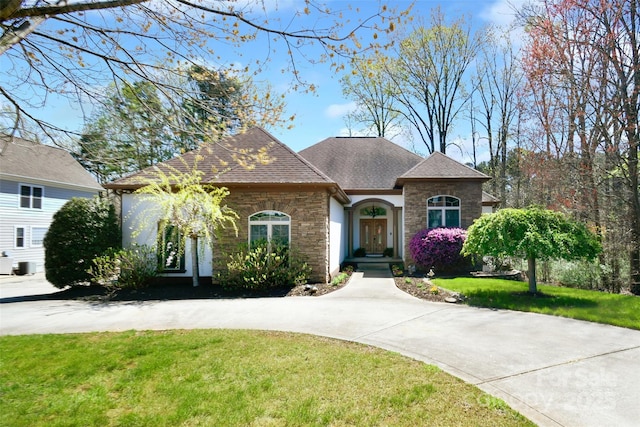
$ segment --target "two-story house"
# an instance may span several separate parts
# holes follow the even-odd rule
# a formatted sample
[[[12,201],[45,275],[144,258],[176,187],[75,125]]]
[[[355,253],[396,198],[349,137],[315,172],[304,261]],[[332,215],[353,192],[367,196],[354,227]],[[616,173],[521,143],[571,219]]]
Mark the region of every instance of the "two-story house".
[[[0,252],[5,255],[0,260],[2,268],[0,274],[10,274],[13,269],[20,269],[22,273],[44,272],[44,255],[43,240],[55,213],[69,200],[74,197],[90,198],[100,193],[103,189],[89,172],[84,169],[68,152],[58,148],[40,144],[14,137],[0,136]]]

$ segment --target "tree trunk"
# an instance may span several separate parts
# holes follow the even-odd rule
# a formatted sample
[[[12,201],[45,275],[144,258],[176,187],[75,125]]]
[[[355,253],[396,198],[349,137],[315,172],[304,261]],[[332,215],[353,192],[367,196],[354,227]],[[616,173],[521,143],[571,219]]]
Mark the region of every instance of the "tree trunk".
[[[192,269],[192,279],[193,287],[199,287],[199,268],[198,245],[198,236],[191,236],[191,247]]]
[[[529,257],[527,261],[528,261],[528,273],[529,293],[533,294],[537,293],[536,276],[536,261],[534,257]]]

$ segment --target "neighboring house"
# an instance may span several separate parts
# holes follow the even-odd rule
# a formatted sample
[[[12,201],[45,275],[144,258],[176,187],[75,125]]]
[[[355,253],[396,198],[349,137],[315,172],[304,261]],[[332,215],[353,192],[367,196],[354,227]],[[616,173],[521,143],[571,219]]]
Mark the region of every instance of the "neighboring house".
[[[32,142],[14,137],[0,136],[0,252],[8,254],[14,269],[25,263],[31,272],[44,272],[44,256],[43,239],[52,221],[53,215],[69,200],[74,197],[93,197],[103,190],[91,174],[84,169],[69,153],[61,149]],[[2,274],[11,273],[5,269]],[[3,264],[9,263],[5,258]]]
[[[232,252],[239,243],[265,238],[285,240],[306,255],[313,269],[312,280],[327,281],[338,272],[342,262],[353,258],[356,249],[362,248],[372,256],[391,255],[393,259],[412,263],[407,248],[412,235],[425,227],[448,226],[468,227],[483,211],[482,185],[489,177],[440,153],[435,153],[425,159],[383,138],[349,137],[329,138],[297,153],[260,128],[253,128],[244,133],[227,138],[222,145],[252,152],[265,148],[272,161],[267,164],[257,164],[251,169],[239,165],[228,150],[219,145],[206,146],[158,165],[167,165],[185,171],[198,159],[198,168],[206,173],[202,182],[227,187],[231,193],[224,202],[238,213],[239,234],[237,238],[230,230],[222,230],[213,254],[210,248],[202,248],[204,254],[200,272],[201,276],[211,276],[224,254]],[[137,243],[154,244],[159,240],[165,248],[168,236],[157,236],[157,220],[148,217],[149,208],[133,193],[149,176],[149,168],[104,186],[122,195],[123,244]],[[177,276],[191,276],[190,256],[170,266]],[[140,233],[128,233],[124,231],[139,229],[141,224],[147,224]],[[496,200],[486,195],[485,202],[488,206],[495,204]]]

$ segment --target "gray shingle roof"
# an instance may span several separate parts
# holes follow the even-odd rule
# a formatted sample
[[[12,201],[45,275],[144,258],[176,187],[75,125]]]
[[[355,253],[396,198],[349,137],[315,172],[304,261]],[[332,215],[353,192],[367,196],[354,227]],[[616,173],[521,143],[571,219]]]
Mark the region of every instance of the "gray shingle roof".
[[[197,163],[198,169],[205,172],[203,182],[218,185],[249,184],[312,184],[335,185],[334,181],[293,151],[262,128],[256,127],[249,129],[243,133],[231,136],[215,144],[209,144],[157,165],[161,168],[168,165],[181,171],[185,172],[192,168],[196,160],[196,156],[201,156]],[[139,172],[106,185],[107,188],[132,189],[140,187],[143,183],[145,178],[151,177],[150,172],[153,168],[147,168]],[[258,153],[262,148],[271,160],[268,164],[253,163],[253,168],[244,167],[238,160],[242,152],[250,154]]]
[[[299,152],[307,160],[333,179],[345,190],[386,190],[394,188],[397,178],[423,160],[421,156],[417,155],[382,137],[332,137],[324,140]]]
[[[19,138],[0,135],[0,175],[7,179],[15,180],[26,179],[47,182],[54,186],[59,185],[78,187],[89,190],[103,190],[94,177],[87,171],[65,150],[55,147],[32,142]]]
[[[500,203],[500,199],[487,192],[483,191],[482,194],[482,201],[483,205],[496,205]]]
[[[408,179],[473,179],[488,180],[490,177],[443,154],[439,152],[434,152],[428,157],[399,177],[398,182],[400,183]]]

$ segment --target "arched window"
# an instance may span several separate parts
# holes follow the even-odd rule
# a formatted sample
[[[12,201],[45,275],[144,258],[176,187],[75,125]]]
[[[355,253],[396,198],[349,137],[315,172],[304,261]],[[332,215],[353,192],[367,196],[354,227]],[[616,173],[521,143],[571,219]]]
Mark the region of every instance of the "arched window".
[[[276,211],[262,211],[254,214],[249,217],[249,242],[252,246],[254,242],[265,241],[272,244],[288,246],[290,239],[290,225],[291,221],[290,216],[284,213]]]
[[[436,196],[427,200],[427,228],[448,227],[460,227],[460,199],[450,196]]]

